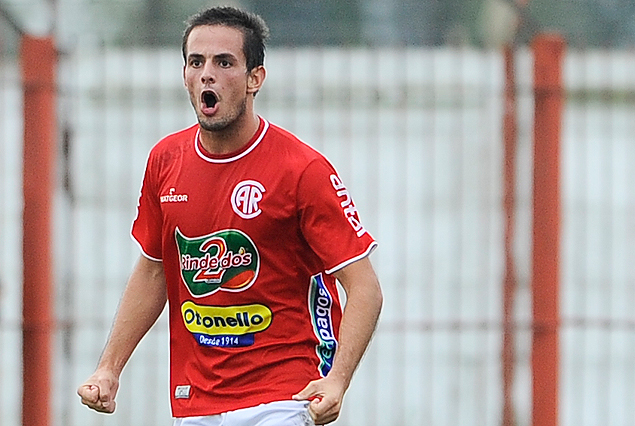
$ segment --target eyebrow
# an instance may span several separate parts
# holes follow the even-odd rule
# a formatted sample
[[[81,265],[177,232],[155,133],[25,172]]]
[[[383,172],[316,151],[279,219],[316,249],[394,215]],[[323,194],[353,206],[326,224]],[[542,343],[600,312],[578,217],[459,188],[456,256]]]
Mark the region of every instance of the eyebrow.
[[[234,61],[238,59],[236,56],[230,53],[222,53],[213,56],[214,61],[215,60],[234,60]],[[202,54],[198,53],[191,53],[187,55],[188,60],[195,59],[203,59],[206,57]]]
[[[215,54],[213,58],[216,60],[231,60],[236,61],[237,59],[238,58],[234,55],[230,53],[222,53],[217,55],[216,56]]]

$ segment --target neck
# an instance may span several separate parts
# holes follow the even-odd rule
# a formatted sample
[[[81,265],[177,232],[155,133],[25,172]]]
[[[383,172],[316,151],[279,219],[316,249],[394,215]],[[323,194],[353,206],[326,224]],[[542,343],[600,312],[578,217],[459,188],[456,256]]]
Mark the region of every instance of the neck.
[[[211,154],[220,155],[228,154],[239,150],[245,146],[252,138],[257,131],[260,124],[260,118],[254,113],[249,114],[243,114],[235,121],[223,129],[215,131],[206,130],[199,126],[200,132],[200,140],[204,149]]]

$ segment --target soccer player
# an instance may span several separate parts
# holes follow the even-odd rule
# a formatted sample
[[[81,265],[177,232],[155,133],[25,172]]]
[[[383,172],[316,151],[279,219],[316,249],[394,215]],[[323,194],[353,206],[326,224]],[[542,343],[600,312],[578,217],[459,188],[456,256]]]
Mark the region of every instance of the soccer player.
[[[362,224],[350,194],[332,165],[318,152],[254,112],[254,98],[265,80],[264,53],[268,29],[260,17],[234,7],[209,8],[191,18],[183,37],[184,82],[199,123],[169,136],[155,144],[148,159],[132,234],[142,253],[127,283],[109,337],[94,374],[78,390],[82,403],[97,411],[113,413],[120,374],[136,346],[168,303],[170,334],[170,394],[175,425],[281,426],[327,424],[339,416],[343,396],[374,332],[383,298],[368,256],[377,244]],[[336,287],[337,279],[346,293],[347,303],[342,311]]]

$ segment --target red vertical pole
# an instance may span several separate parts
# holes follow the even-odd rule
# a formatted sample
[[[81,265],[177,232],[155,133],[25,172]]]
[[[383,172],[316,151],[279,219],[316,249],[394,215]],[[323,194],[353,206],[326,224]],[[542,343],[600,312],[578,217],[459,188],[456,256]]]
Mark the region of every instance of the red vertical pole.
[[[513,393],[516,365],[516,330],[514,318],[514,311],[517,288],[517,279],[514,252],[515,233],[516,185],[516,168],[517,146],[518,141],[516,77],[516,45],[514,40],[510,40],[504,47],[503,53],[504,61],[504,76],[503,151],[504,158],[503,171],[503,209],[505,222],[504,227],[504,252],[503,309],[502,376],[503,408],[502,419],[502,426],[516,426],[516,416],[513,398]],[[531,0],[514,0],[520,9],[526,8]],[[515,33],[523,18],[523,14],[519,13],[514,21]]]
[[[516,274],[513,250],[515,218],[516,152],[517,139],[515,59],[514,45],[508,44],[504,49],[505,78],[504,87],[503,143],[504,162],[503,167],[503,185],[504,236],[504,254],[505,258],[503,292],[503,337],[502,360],[503,402],[503,413],[502,426],[515,426],[515,415],[512,395],[515,370],[515,330],[513,326],[514,322],[514,305],[516,290]]]
[[[53,288],[52,255],[52,197],[54,185],[54,163],[56,144],[56,115],[55,76],[56,54],[53,40],[49,38],[35,38],[25,34],[21,43],[21,70],[23,82],[24,100],[23,197],[24,201],[23,214],[23,373],[22,426],[49,426],[51,422],[51,361],[53,330]]]
[[[532,426],[556,426],[558,421],[559,351],[559,283],[560,219],[560,135],[563,106],[562,64],[565,50],[565,43],[559,35],[547,34],[536,37],[533,43],[535,100],[533,198],[533,229],[532,302],[534,326],[532,348],[533,395]]]

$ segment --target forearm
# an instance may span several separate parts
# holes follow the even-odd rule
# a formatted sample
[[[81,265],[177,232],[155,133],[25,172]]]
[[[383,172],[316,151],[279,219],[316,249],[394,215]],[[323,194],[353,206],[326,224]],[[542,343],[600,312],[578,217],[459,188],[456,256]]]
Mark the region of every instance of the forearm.
[[[383,301],[382,295],[377,278],[368,259],[364,258],[334,273],[335,277],[340,281],[347,295],[347,301],[340,324],[339,333],[339,341],[333,365],[328,375],[324,378],[312,381],[306,387],[292,398],[296,400],[305,400],[312,399],[309,405],[309,412],[316,424],[326,424],[335,420],[339,415],[344,395],[349,385],[353,375],[371,339],[376,326]]]
[[[129,279],[121,300],[108,340],[98,364],[98,369],[108,369],[118,376],[140,341],[156,321],[164,308],[167,298],[167,293],[162,264],[140,257]]]
[[[345,288],[347,295],[347,299],[340,325],[337,353],[329,376],[334,376],[343,382],[346,388],[347,387],[373,335],[381,309],[383,299],[378,281],[367,258],[358,265],[354,265],[336,276]],[[357,280],[356,285],[351,285],[351,279]]]

